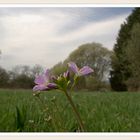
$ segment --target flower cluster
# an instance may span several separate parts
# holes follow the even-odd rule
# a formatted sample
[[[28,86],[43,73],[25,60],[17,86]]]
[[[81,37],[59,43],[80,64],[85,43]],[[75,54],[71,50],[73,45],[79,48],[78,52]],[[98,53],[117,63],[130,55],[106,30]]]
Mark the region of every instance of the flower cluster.
[[[35,81],[34,81],[36,85],[33,87],[33,91],[41,91],[55,89],[66,90],[67,88],[70,84],[71,83],[70,78],[70,74],[69,70],[68,70],[59,76],[58,77],[50,76],[50,73],[48,69],[47,69],[45,73],[41,75],[37,76],[36,75]],[[74,74],[74,79],[75,81],[78,77],[82,76],[87,75],[93,72],[93,68],[92,70],[89,66],[85,66],[80,69],[77,66],[74,62],[69,62],[68,65],[71,71],[73,71],[75,75]]]
[[[74,111],[77,120],[81,129],[81,131],[85,131],[84,125],[80,116],[80,115],[77,110],[75,105],[74,104],[70,95],[67,90],[70,85],[71,90],[76,84],[80,76],[88,75],[89,74],[93,72],[93,68],[92,70],[89,66],[85,66],[80,69],[77,66],[74,62],[70,62],[69,64],[68,62],[69,69],[74,72],[73,84],[71,83],[70,76],[70,71],[68,70],[59,76],[57,77],[53,76],[51,77],[48,68],[44,74],[37,76],[36,75],[35,81],[34,81],[36,85],[34,86],[33,91],[41,91],[54,89],[58,89],[64,92],[70,104],[73,109],[73,113]],[[40,94],[33,94],[38,96]]]

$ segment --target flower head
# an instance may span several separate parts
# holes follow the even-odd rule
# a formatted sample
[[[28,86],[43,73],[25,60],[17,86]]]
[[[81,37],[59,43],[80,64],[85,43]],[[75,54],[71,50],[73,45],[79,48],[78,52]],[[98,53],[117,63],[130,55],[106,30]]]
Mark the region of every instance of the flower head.
[[[57,87],[55,83],[51,83],[50,80],[49,70],[47,69],[45,73],[41,75],[37,76],[36,75],[35,81],[34,81],[36,85],[33,87],[33,91],[39,91],[46,90],[55,89]]]
[[[70,75],[69,71],[67,69],[67,71],[63,73],[63,77],[67,79],[69,79]]]
[[[79,69],[75,63],[73,62],[69,62],[68,65],[73,72],[78,76],[82,76],[87,75],[93,72],[93,69],[88,66],[85,66],[80,69]]]
[[[56,76],[58,77],[54,79],[55,82],[59,90],[66,90],[68,87],[70,83],[70,79],[69,81],[70,78],[69,71],[68,71],[64,72],[65,73],[58,75],[60,76]]]

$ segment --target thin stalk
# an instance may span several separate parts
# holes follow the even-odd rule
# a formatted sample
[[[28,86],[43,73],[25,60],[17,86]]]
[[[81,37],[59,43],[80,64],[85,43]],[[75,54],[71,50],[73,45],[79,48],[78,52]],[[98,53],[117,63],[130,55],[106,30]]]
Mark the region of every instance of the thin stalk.
[[[76,81],[75,80],[70,89],[71,92],[76,84]]]
[[[75,85],[76,85],[78,81],[77,78],[78,78],[77,76],[75,80],[74,78],[74,81],[70,89],[70,91],[72,91]]]
[[[79,113],[78,112],[71,98],[66,90],[64,91],[66,96],[72,107],[78,122],[82,132],[84,132],[85,131],[83,123]]]

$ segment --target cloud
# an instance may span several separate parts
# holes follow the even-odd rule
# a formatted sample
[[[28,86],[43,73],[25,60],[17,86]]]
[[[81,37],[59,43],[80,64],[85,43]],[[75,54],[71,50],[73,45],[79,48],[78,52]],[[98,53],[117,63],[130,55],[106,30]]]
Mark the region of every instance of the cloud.
[[[40,12],[36,12],[23,10],[23,12],[20,11],[20,14],[15,14],[14,12],[11,14],[7,14],[3,15],[0,19],[0,26],[1,24],[0,30],[3,35],[0,39],[1,47],[0,45],[0,50],[2,50],[2,57],[0,61],[0,65],[8,69],[12,68],[13,66],[21,64],[24,65],[30,65],[32,66],[36,64],[40,64],[46,67],[51,67],[58,62],[64,60],[68,56],[70,52],[77,48],[81,44],[89,42],[98,42],[103,44],[106,48],[112,49],[116,37],[121,24],[129,14],[120,14],[119,16],[115,16],[111,18],[104,19],[97,21],[89,21],[82,24],[80,23],[85,21],[85,16],[87,13],[88,18],[91,18],[91,14],[89,10],[83,17],[81,12],[75,13],[71,11],[60,10],[54,9],[50,9],[44,12],[44,8]]]
[[[121,15],[121,16],[113,18],[113,19],[105,21],[103,21],[95,23],[90,23],[77,29],[77,30],[72,31],[65,34],[62,35],[64,36],[57,36],[56,38],[52,38],[51,42],[55,42],[54,41],[58,43],[62,42],[64,40],[66,42],[70,42],[81,39],[82,40],[92,36],[94,38],[100,37],[113,34],[115,33],[115,34],[117,33],[121,23],[123,23],[124,19],[128,16],[126,15]],[[102,38],[101,39],[102,41]]]

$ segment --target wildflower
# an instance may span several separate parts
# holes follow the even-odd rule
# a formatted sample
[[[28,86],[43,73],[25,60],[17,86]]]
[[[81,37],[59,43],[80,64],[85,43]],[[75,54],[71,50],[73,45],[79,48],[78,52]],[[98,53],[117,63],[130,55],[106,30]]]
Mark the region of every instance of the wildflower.
[[[80,69],[79,69],[75,63],[73,62],[69,62],[68,65],[73,72],[78,76],[82,76],[87,75],[93,72],[93,69],[88,66],[85,66]]]
[[[34,82],[36,83],[34,84],[38,84],[33,87],[33,91],[39,91],[46,90],[55,89],[57,87],[55,83],[51,83],[50,80],[49,70],[47,69],[45,73],[36,77]]]
[[[70,78],[69,71],[68,71],[64,72],[64,73],[59,75],[55,80],[54,78],[54,81],[57,85],[58,89],[62,90],[66,90],[68,87],[70,83],[70,79],[69,81]]]
[[[83,76],[89,74],[93,72],[93,69],[88,66],[85,66],[80,69],[77,66],[74,62],[67,63],[70,68],[75,74],[73,78],[73,80],[71,80],[69,71],[63,72],[65,73],[61,74],[58,76],[57,77],[53,76],[50,79],[49,70],[45,70],[47,71],[43,74],[36,77],[34,82],[35,82],[36,85],[34,86],[33,91],[40,91],[45,90],[56,89],[56,88],[64,92],[66,96],[73,109],[74,112],[77,120],[79,124],[81,131],[85,131],[84,125],[81,119],[80,115],[77,110],[75,104],[74,104],[70,94],[69,95],[68,89],[73,89],[73,88],[77,83],[80,76]],[[47,117],[49,118],[45,118],[45,121],[51,121],[51,116]],[[54,97],[50,100],[53,102],[55,102],[56,98]],[[35,96],[39,96],[39,93],[41,92],[36,92]],[[54,82],[49,82],[52,81]],[[55,111],[57,111],[56,109]]]
[[[69,79],[69,75],[70,77],[68,69],[65,73],[64,71],[63,77],[67,79]]]

